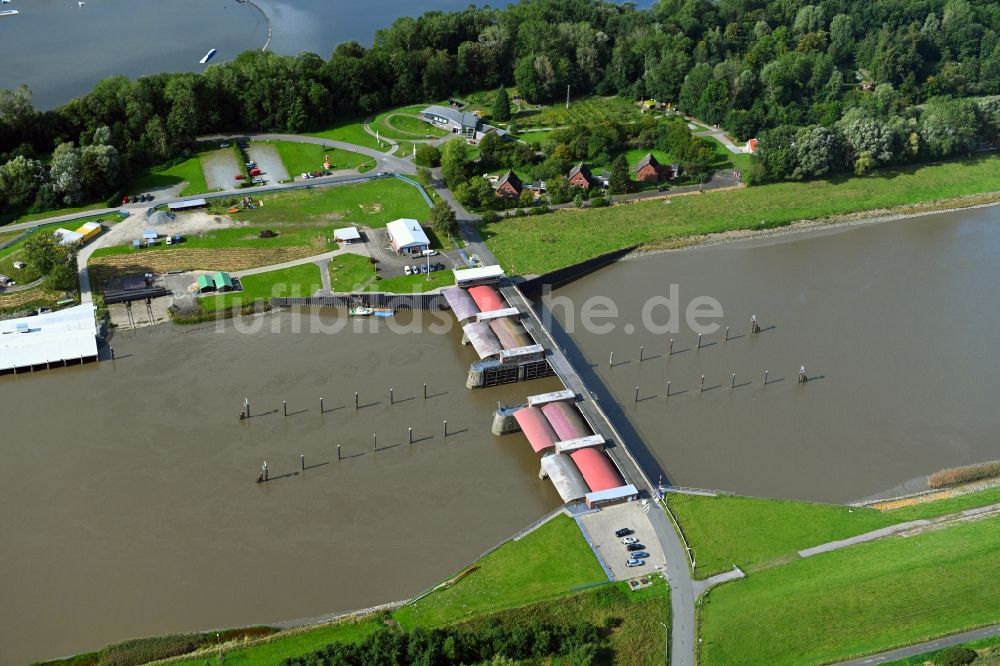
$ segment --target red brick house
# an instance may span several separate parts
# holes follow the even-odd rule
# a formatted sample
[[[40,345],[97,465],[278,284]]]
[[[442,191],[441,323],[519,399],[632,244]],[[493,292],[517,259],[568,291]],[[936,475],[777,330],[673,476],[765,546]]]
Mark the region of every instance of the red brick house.
[[[523,186],[517,175],[512,171],[508,170],[498,181],[496,191],[496,196],[500,198],[518,198],[522,192]]]
[[[635,169],[635,176],[637,181],[644,182],[658,182],[662,179],[663,169],[654,156],[650,153],[640,160]]]
[[[589,189],[592,185],[592,178],[589,172],[582,162],[571,169],[567,177],[568,184],[572,187],[579,187],[583,189]]]

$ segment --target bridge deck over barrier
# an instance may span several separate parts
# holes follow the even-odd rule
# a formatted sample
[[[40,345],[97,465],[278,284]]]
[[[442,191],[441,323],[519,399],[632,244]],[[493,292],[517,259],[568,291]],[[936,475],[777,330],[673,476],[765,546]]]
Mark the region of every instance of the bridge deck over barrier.
[[[658,496],[655,487],[646,476],[638,463],[628,450],[625,441],[618,433],[584,382],[543,324],[527,299],[516,285],[512,284],[500,287],[501,292],[511,306],[517,308],[523,315],[521,322],[533,339],[546,350],[546,357],[552,369],[566,388],[581,398],[576,405],[595,434],[601,436],[611,445],[605,450],[621,472],[626,484],[630,483],[651,498]]]

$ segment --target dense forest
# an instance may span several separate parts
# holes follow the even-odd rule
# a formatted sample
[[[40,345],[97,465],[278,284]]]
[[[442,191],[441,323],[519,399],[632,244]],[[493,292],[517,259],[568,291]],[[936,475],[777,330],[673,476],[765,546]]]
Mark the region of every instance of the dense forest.
[[[747,179],[754,182],[815,177],[845,169],[862,174],[882,165],[962,154],[993,143],[1000,125],[1000,102],[988,96],[1000,94],[1000,6],[988,0],[769,0],[660,0],[647,10],[600,0],[526,0],[504,9],[483,8],[400,19],[376,35],[370,49],[353,42],[338,45],[327,59],[308,53],[293,57],[247,51],[231,62],[208,67],[204,74],[161,74],[130,81],[123,77],[108,77],[86,95],[50,112],[34,111],[28,89],[0,92],[0,209],[46,208],[109,196],[138,169],[183,154],[198,134],[218,131],[305,130],[396,105],[442,99],[454,93],[510,86],[531,102],[561,99],[569,85],[575,95],[594,93],[672,101],[685,112],[722,127],[741,140],[759,136],[760,155]]]

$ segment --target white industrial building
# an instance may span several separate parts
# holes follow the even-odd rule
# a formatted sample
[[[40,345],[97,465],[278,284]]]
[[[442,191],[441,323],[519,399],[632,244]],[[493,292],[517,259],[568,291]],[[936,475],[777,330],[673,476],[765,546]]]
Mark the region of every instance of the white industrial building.
[[[59,311],[28,317],[0,321],[0,374],[13,372],[19,373],[59,366],[79,364],[98,360],[95,308],[92,304],[87,303]]]
[[[417,220],[413,219],[399,219],[387,224],[387,233],[393,250],[399,254],[417,255],[430,247],[429,239]]]

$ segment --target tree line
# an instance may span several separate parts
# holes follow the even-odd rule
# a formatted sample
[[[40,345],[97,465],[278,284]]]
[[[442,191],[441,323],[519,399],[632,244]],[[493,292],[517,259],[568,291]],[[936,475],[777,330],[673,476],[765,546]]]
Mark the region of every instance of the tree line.
[[[481,8],[403,18],[377,33],[370,48],[351,41],[338,45],[326,59],[308,52],[292,57],[248,50],[232,61],[208,67],[204,73],[158,74],[131,81],[119,75],[100,81],[89,94],[48,112],[34,110],[28,89],[0,92],[0,209],[47,208],[110,195],[141,168],[185,154],[198,134],[222,131],[303,131],[393,106],[440,99],[470,91],[512,86],[531,103],[562,99],[568,85],[574,94],[613,94],[675,102],[680,109],[725,128],[741,140],[759,135],[763,148],[776,156],[763,161],[752,176],[759,180],[817,175],[824,168],[864,171],[882,164],[929,156],[957,154],[996,137],[996,116],[987,100],[972,107],[955,100],[1000,94],[1000,7],[989,0],[718,0],[658,0],[649,10],[602,0],[525,0],[503,9]],[[787,138],[807,128],[803,137],[832,156],[822,165],[798,158],[800,141]]]
[[[460,664],[502,666],[524,663],[547,663],[556,656],[560,662],[584,666],[592,665],[606,642],[597,628],[587,623],[560,625],[533,621],[524,625],[509,626],[489,625],[473,631],[451,628],[427,630],[418,627],[408,633],[383,626],[359,644],[333,643],[304,656],[285,659],[284,666],[352,666],[360,664],[456,666]]]

